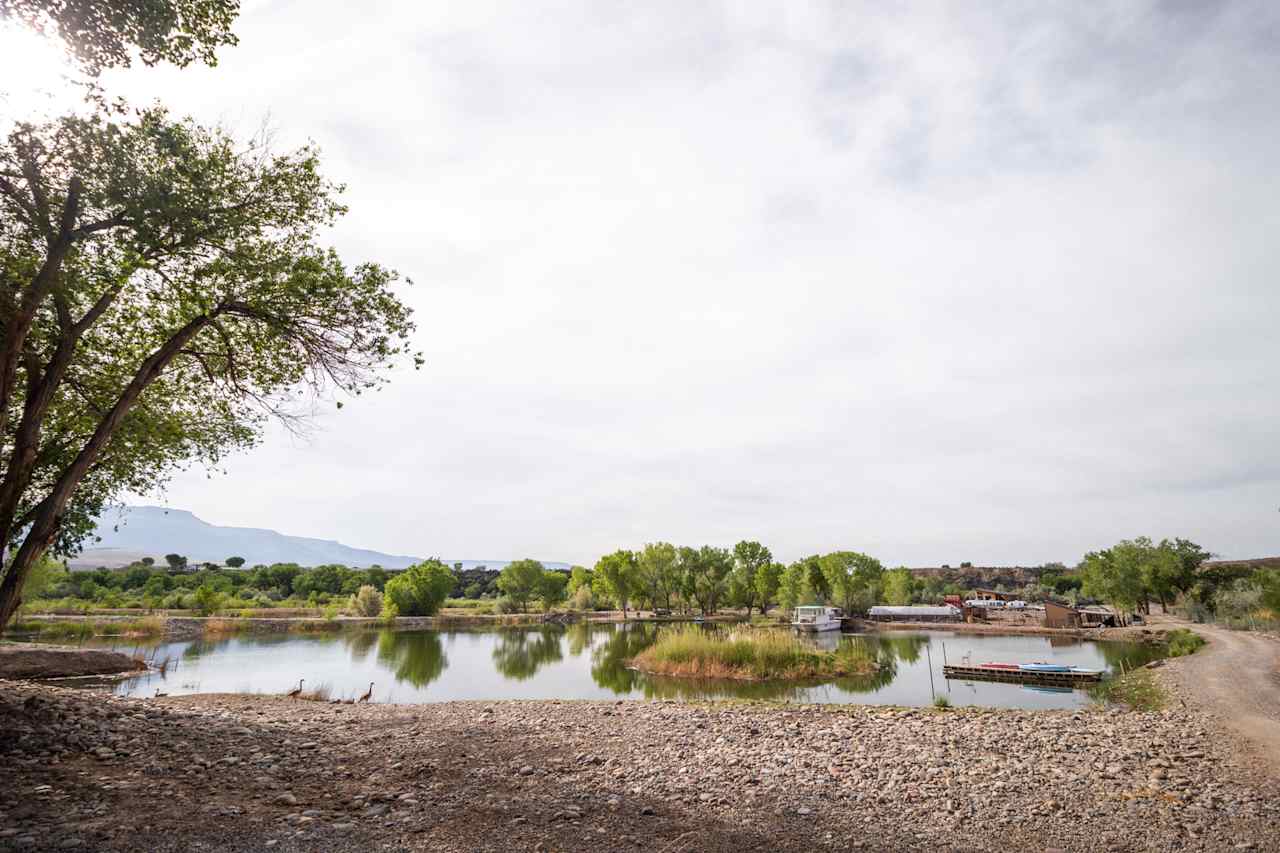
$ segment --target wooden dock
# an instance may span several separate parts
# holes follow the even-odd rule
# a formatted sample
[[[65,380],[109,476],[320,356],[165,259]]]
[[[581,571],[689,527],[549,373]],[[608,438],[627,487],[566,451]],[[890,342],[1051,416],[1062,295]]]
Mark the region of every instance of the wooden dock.
[[[997,669],[975,666],[944,665],[943,670],[945,677],[949,678],[1056,686],[1079,686],[1100,682],[1102,673],[1049,672],[1009,669]]]

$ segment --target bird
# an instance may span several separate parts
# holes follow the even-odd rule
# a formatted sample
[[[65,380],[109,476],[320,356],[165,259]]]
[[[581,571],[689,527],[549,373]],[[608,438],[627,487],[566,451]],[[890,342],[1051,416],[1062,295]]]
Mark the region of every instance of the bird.
[[[304,679],[300,679],[298,687],[290,691],[286,695],[290,698],[297,698],[301,694],[303,687]]]
[[[157,687],[154,698],[164,697],[170,695],[167,693],[162,693]]]
[[[362,703],[367,702],[371,699],[373,690],[374,683],[371,681],[368,691],[357,699],[357,703]]]

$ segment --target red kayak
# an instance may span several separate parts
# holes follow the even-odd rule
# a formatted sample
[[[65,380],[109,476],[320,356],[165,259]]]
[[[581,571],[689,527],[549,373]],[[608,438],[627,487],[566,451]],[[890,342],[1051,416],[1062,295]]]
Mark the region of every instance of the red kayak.
[[[999,663],[983,663],[979,668],[989,669],[1010,670],[1019,670],[1019,665],[1015,664]]]

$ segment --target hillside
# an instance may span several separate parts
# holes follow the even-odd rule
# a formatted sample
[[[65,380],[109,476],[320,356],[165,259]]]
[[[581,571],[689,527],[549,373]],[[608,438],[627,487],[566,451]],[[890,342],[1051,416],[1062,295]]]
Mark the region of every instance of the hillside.
[[[247,565],[293,562],[306,566],[340,564],[355,567],[367,567],[375,564],[388,568],[403,568],[420,561],[423,557],[392,554],[350,546],[334,540],[287,535],[271,529],[219,526],[204,521],[188,511],[154,506],[137,506],[109,511],[99,520],[95,534],[101,541],[85,543],[92,546],[69,562],[73,568],[121,567],[149,555],[161,563],[166,553],[180,553],[193,562],[220,562],[232,555],[244,557]],[[501,570],[510,560],[445,560],[446,564],[462,563],[465,570],[482,566]],[[547,562],[547,568],[567,568],[567,564]]]

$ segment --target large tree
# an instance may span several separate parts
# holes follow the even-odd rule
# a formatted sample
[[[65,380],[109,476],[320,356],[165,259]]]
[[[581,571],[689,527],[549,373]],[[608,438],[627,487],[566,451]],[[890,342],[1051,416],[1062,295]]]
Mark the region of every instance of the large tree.
[[[733,568],[733,556],[731,550],[712,546],[703,546],[698,549],[680,548],[680,561],[684,576],[684,588],[689,599],[695,603],[704,615],[715,614],[726,590],[729,575]]]
[[[660,602],[668,610],[671,606],[671,597],[679,591],[680,581],[680,572],[677,547],[665,542],[647,543],[636,556],[637,580],[638,586],[653,608],[657,608]]]
[[[756,581],[757,573],[772,562],[772,554],[767,547],[758,542],[745,540],[737,543],[733,549],[733,566],[730,576],[731,598],[734,604],[745,606],[748,619],[759,597]]]
[[[104,68],[129,66],[135,55],[149,66],[164,61],[183,66],[199,60],[214,66],[217,47],[236,44],[237,40],[229,28],[240,10],[237,0],[36,0],[0,0],[0,18],[16,19],[41,32],[60,37],[77,63],[87,74],[96,76]]]
[[[47,551],[74,553],[105,503],[124,491],[146,491],[164,480],[177,466],[195,461],[215,462],[229,451],[254,444],[266,419],[275,415],[294,425],[306,411],[297,407],[304,389],[357,394],[380,383],[386,368],[409,351],[410,311],[391,290],[395,275],[373,263],[351,268],[318,243],[318,231],[345,211],[337,198],[342,188],[322,178],[315,149],[273,154],[262,138],[242,145],[227,134],[150,108],[120,122],[98,115],[16,126],[0,147],[0,552],[6,556],[0,588],[0,627],[13,615],[27,571]]]
[[[627,618],[629,603],[636,593],[638,586],[637,558],[634,552],[621,549],[599,559],[594,567],[593,575],[597,582],[601,584],[605,593],[614,598],[622,610],[624,619]]]
[[[516,604],[522,612],[526,611],[530,601],[539,596],[544,579],[545,568],[539,561],[532,559],[521,559],[509,563],[501,572],[497,580],[497,587]]]
[[[881,593],[883,568],[879,560],[859,552],[834,552],[823,556],[820,560],[823,575],[829,585],[833,597],[848,615],[865,610],[873,604]]]

